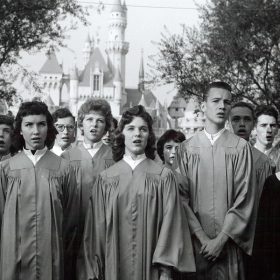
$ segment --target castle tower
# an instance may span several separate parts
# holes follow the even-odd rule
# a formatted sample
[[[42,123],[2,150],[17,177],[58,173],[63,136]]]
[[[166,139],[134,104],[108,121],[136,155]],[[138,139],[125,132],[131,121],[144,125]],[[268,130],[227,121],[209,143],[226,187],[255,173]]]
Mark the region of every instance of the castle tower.
[[[120,70],[119,70],[115,72],[113,83],[114,89],[114,106],[111,106],[112,110],[112,114],[115,116],[119,116],[121,114],[122,96],[122,81],[121,77]]]
[[[146,91],[145,90],[145,78],[144,67],[143,54],[143,50],[142,48],[141,55],[140,66],[139,71],[139,75],[138,90],[142,92]]]
[[[83,66],[85,67],[87,64],[90,58],[90,56],[92,52],[94,43],[90,38],[89,34],[88,34],[83,50]]]
[[[74,66],[71,70],[70,68],[70,83],[69,102],[69,109],[75,117],[76,115],[77,117],[77,113],[78,109],[77,107],[78,101],[78,82],[79,84],[78,77],[78,72],[75,64]]]
[[[109,25],[109,35],[108,40],[106,44],[106,52],[108,56],[108,65],[114,75],[120,68],[120,73],[122,80],[123,87],[125,87],[125,57],[128,52],[129,46],[128,42],[125,42],[125,30],[127,26],[127,11],[126,4],[121,4],[120,0],[114,0],[110,14]]]

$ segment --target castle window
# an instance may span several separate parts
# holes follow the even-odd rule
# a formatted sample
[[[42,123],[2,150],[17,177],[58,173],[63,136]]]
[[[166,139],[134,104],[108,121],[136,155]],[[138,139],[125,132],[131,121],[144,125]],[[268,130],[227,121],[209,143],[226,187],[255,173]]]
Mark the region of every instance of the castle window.
[[[95,91],[99,91],[100,89],[100,76],[98,75],[94,75],[93,78],[94,78],[93,81],[93,90]]]

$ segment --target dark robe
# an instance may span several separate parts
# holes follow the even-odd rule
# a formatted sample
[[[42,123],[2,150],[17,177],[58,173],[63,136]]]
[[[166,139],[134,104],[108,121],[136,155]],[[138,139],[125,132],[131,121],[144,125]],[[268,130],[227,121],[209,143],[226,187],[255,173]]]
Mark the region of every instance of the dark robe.
[[[77,217],[75,209],[77,196],[74,177],[68,162],[55,155],[48,150],[37,163],[35,167],[29,158],[22,152],[5,161],[1,162],[0,167],[0,211],[1,233],[0,280],[60,280],[64,279],[64,261],[67,262],[72,256],[72,244],[77,228]]]
[[[188,225],[182,217],[182,209],[174,176],[172,172],[149,159],[145,159],[133,170],[123,159],[103,172],[99,177],[93,190],[86,219],[84,235],[78,267],[78,280],[96,279],[117,280],[158,280],[160,276],[159,270],[160,266],[172,268],[182,271],[195,271],[193,255]]]
[[[112,158],[112,154],[111,147],[107,146],[104,143],[93,157],[92,157],[85,147],[81,144],[65,152],[60,156],[70,161],[70,165],[72,166],[76,182],[78,193],[78,202],[76,205],[76,210],[78,214],[79,218],[78,233],[75,242],[75,260],[73,264],[68,268],[72,270],[72,279],[74,279],[76,272],[75,273],[77,255],[79,251],[84,229],[85,217],[87,212],[89,200],[92,190],[92,188],[98,175],[104,170],[112,165],[114,162]]]
[[[264,185],[259,205],[258,215],[253,252],[250,264],[248,276],[249,280],[272,280],[280,279],[280,183],[275,174],[267,178]]]
[[[243,139],[225,130],[212,146],[204,131],[199,132],[190,139],[187,140],[180,145],[177,152],[177,158],[179,167],[181,174],[187,178],[186,190],[182,191],[183,195],[183,202],[192,234],[202,229],[210,239],[216,238],[221,231],[229,237],[229,239],[220,256],[215,262],[209,261],[199,253],[201,246],[199,242],[194,236],[193,241],[196,259],[197,279],[237,280],[244,279],[245,275],[244,258],[244,254],[251,254],[254,235],[256,217],[254,215],[255,192],[253,170],[253,160],[250,145]]]

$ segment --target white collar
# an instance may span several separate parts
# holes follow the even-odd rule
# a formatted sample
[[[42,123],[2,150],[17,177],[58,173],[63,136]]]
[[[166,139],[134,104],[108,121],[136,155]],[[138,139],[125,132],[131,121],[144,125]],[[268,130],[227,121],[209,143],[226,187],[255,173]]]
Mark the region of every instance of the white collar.
[[[55,144],[51,150],[52,152],[58,156],[62,156],[60,155],[65,151],[67,151],[71,149],[72,148],[72,144],[69,145],[66,149],[62,150],[62,148],[58,145]]]
[[[254,147],[266,155],[269,155],[273,148],[273,145],[272,147],[268,149],[263,151],[260,149],[258,147],[257,143],[255,143]]]
[[[34,165],[36,165],[37,162],[44,156],[48,149],[46,146],[44,148],[40,150],[36,150],[35,154],[33,155],[31,151],[32,150],[28,150],[24,148],[23,149],[23,150],[27,157],[31,160]]]
[[[207,137],[211,143],[213,145],[215,142],[222,134],[226,129],[226,128],[221,129],[221,130],[214,134],[209,134],[204,127],[204,132]]]
[[[91,156],[91,157],[95,157],[94,156],[99,150],[103,144],[102,140],[99,140],[101,141],[95,143],[89,144],[88,144],[84,142],[83,141],[83,145],[87,151],[88,151]]]
[[[143,154],[138,156],[136,160],[135,160],[130,156],[132,155],[124,154],[123,159],[132,169],[133,170],[143,161],[147,158],[145,154],[145,153]]]

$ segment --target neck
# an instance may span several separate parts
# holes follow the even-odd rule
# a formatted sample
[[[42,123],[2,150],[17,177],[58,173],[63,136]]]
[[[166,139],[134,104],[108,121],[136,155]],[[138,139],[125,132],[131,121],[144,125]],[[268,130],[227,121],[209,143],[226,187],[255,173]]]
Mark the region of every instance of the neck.
[[[262,152],[266,152],[268,150],[272,148],[272,144],[265,145],[261,143],[257,140],[255,144],[255,147]]]
[[[5,156],[9,154],[9,151],[1,153],[0,152],[0,157],[1,159],[4,155]]]
[[[96,141],[92,141],[86,138],[84,138],[84,143],[87,144],[91,144],[89,145],[95,144],[101,141],[101,139],[100,139]]]
[[[134,160],[136,160],[142,157],[144,153],[140,154],[137,155],[133,153],[126,149],[125,150],[125,155],[130,157]]]
[[[210,134],[215,134],[222,130],[225,126],[224,122],[223,124],[217,124],[209,122],[206,118],[205,126],[205,130]]]

